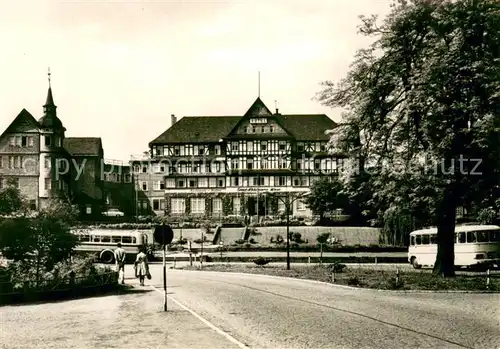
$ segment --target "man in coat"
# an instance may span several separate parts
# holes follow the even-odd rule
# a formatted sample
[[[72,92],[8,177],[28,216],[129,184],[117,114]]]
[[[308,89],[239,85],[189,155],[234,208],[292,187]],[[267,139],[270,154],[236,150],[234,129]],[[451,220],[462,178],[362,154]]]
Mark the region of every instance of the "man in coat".
[[[119,280],[123,285],[124,283],[124,268],[125,264],[126,254],[125,250],[121,247],[121,243],[118,243],[116,248],[114,252],[117,271],[119,274]]]

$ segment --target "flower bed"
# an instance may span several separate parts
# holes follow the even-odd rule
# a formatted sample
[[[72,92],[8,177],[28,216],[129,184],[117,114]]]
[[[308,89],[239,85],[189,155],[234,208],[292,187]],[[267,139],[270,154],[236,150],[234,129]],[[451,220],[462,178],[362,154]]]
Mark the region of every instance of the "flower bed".
[[[52,271],[36,277],[34,270],[25,270],[20,263],[12,263],[0,273],[0,304],[5,304],[29,301],[52,300],[62,299],[68,297],[78,297],[98,294],[111,291],[118,287],[118,273],[108,267],[95,267],[91,258],[79,258],[69,262],[58,263]]]

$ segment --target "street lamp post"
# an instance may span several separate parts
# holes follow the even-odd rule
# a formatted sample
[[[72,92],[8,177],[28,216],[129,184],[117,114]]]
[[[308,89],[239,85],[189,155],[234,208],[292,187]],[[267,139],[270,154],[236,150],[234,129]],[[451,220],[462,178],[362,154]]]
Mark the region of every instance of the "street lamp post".
[[[278,196],[273,193],[268,193],[275,196],[285,205],[286,217],[286,233],[287,241],[286,239],[287,261],[287,270],[290,270],[290,235],[289,231],[290,221],[290,211],[295,201],[305,198],[310,193],[306,192],[297,193],[296,195],[290,195],[293,193],[287,192],[285,196]]]

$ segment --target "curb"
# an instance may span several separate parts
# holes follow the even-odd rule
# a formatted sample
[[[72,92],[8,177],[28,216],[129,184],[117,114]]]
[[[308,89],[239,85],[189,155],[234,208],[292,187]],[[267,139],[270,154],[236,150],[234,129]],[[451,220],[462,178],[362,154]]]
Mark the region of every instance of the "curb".
[[[228,271],[229,272],[217,271],[195,270],[181,269],[183,270],[176,269],[172,269],[178,271],[199,272],[203,272],[218,273],[222,274],[229,273],[236,275],[245,276],[257,276],[265,278],[277,279],[286,280],[296,280],[308,283],[311,283],[357,291],[367,291],[382,292],[393,293],[408,294],[425,293],[423,294],[432,293],[446,293],[469,294],[500,294],[500,291],[484,291],[476,290],[478,291],[464,290],[391,290],[371,288],[356,287],[344,285],[342,285],[326,282],[308,279],[292,278],[294,277],[276,276],[263,274],[251,273],[234,272]]]

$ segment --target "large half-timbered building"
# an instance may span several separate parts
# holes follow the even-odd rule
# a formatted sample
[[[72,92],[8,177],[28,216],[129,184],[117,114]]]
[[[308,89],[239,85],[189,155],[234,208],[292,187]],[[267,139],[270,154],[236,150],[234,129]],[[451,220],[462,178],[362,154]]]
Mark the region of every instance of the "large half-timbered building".
[[[287,192],[307,192],[314,181],[321,176],[335,175],[343,160],[328,154],[327,145],[329,138],[325,131],[332,129],[337,125],[324,114],[304,115],[282,115],[276,110],[273,114],[258,97],[248,111],[242,116],[219,116],[185,117],[176,122],[174,115],[171,127],[150,143],[151,158],[133,161],[134,170],[137,175],[139,191],[148,191],[143,203],[137,203],[143,207],[151,207],[156,214],[165,214],[170,216],[203,215],[219,216],[238,215],[276,215],[284,211],[284,204],[276,197]],[[303,201],[297,200],[293,206],[293,216],[311,216]]]

